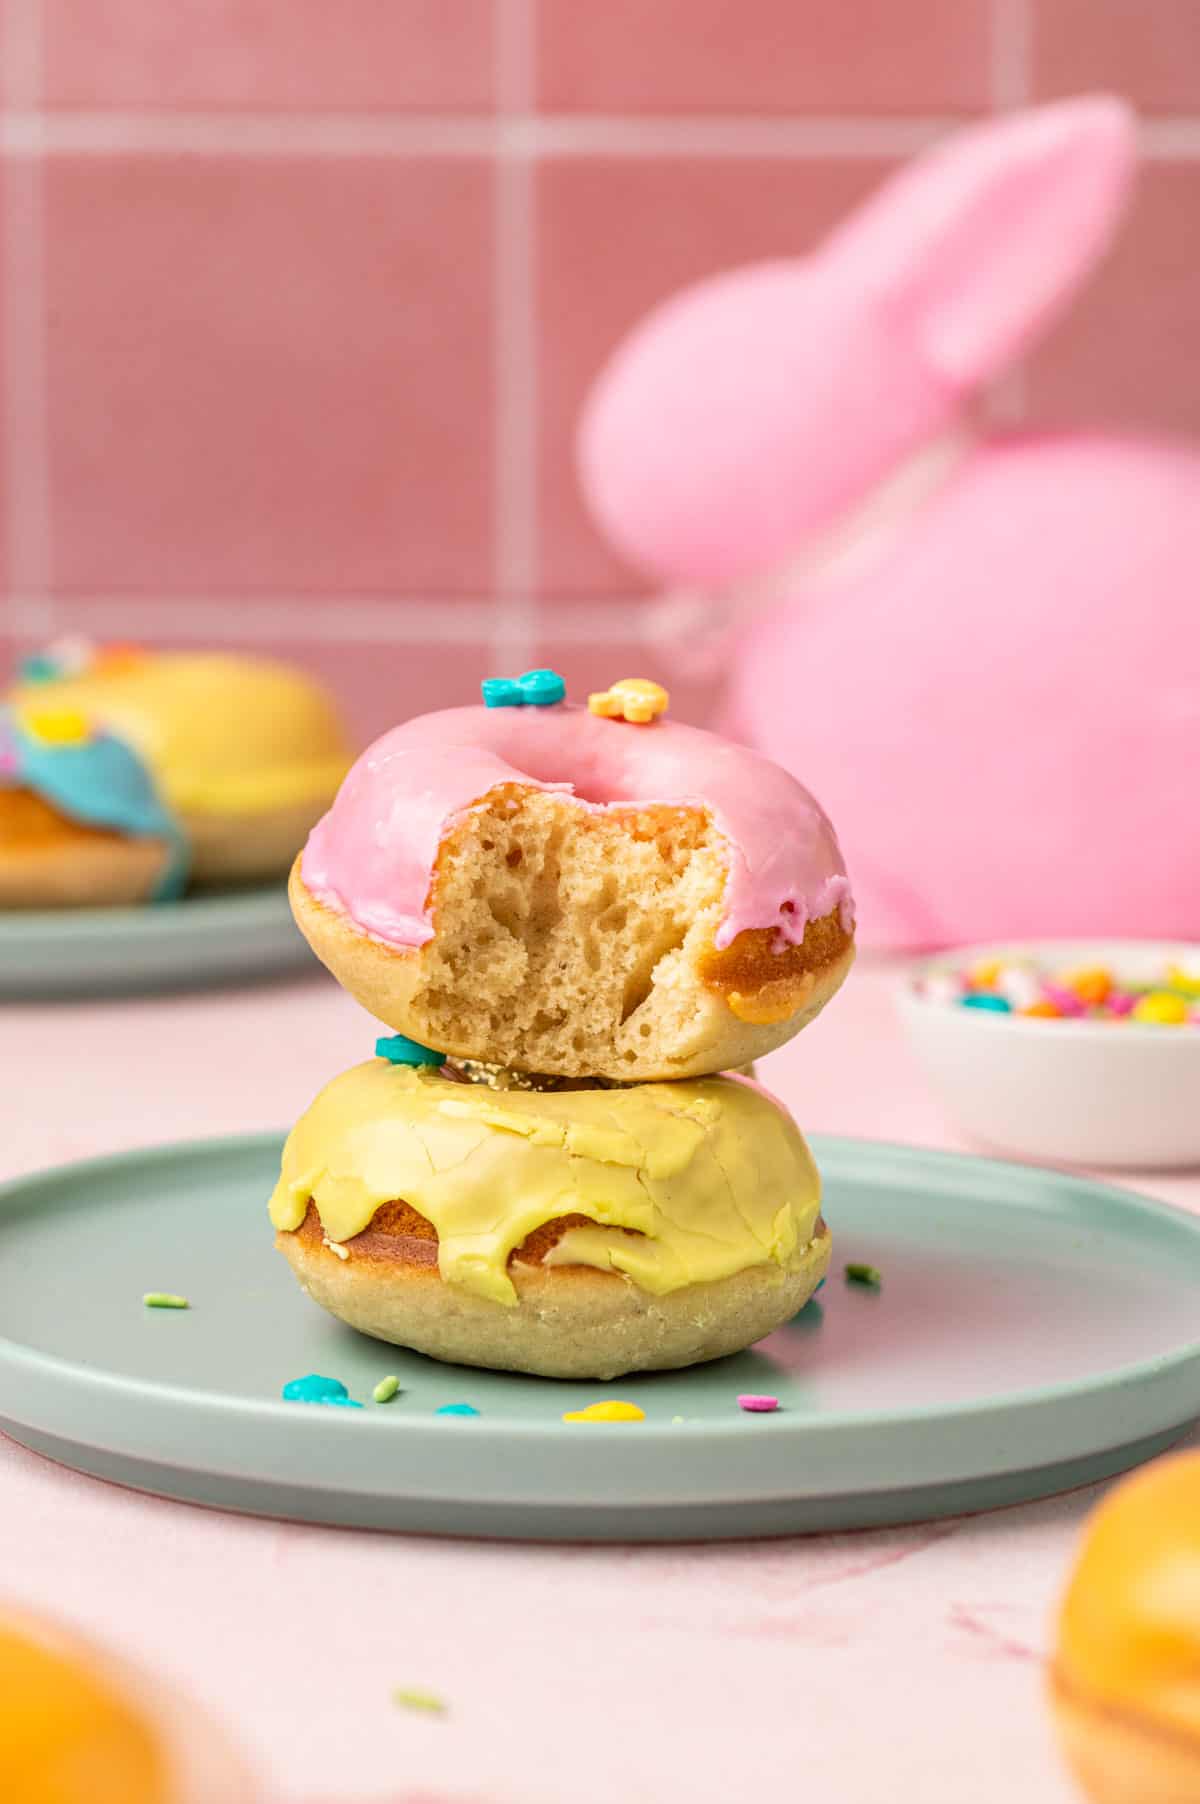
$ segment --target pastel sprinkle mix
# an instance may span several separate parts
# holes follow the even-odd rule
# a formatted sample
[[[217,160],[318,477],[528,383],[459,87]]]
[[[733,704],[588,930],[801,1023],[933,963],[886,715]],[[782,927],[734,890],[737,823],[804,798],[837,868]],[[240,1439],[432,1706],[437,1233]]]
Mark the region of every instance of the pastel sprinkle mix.
[[[636,1405],[621,1400],[611,1400],[596,1403],[578,1411],[564,1413],[561,1419],[565,1422],[632,1422],[645,1420],[645,1412]]]
[[[1086,1020],[1165,1027],[1200,1025],[1200,960],[1195,968],[1168,961],[1153,981],[1133,981],[1105,965],[1083,965],[1054,970],[1040,967],[1031,959],[997,957],[978,961],[961,969],[935,968],[923,974],[913,986],[922,999],[938,1005],[965,1008],[982,1015],[1013,1016],[1036,1021]]]
[[[529,671],[515,679],[486,679],[481,684],[482,699],[487,708],[514,706],[548,706],[563,702],[566,691],[565,681],[560,674],[550,669],[543,668]]]
[[[452,1403],[440,1407],[435,1411],[436,1415],[462,1417],[477,1417],[481,1414],[478,1409],[467,1403]]]
[[[402,1034],[390,1035],[376,1039],[375,1048],[376,1056],[383,1058],[394,1064],[417,1067],[442,1066],[445,1062],[445,1054],[424,1046]]]
[[[779,1399],[774,1395],[746,1393],[737,1395],[737,1404],[743,1411],[751,1413],[767,1413],[776,1411],[779,1407]]]
[[[372,1394],[373,1401],[377,1404],[384,1404],[392,1400],[400,1390],[399,1378],[394,1375],[388,1375],[379,1381],[374,1388]]]
[[[188,1299],[184,1296],[171,1293],[155,1292],[144,1293],[142,1300],[145,1307],[155,1309],[187,1310],[190,1306]]]
[[[873,1265],[862,1263],[848,1263],[845,1267],[845,1277],[848,1282],[872,1288],[879,1288],[882,1283],[882,1275],[879,1269]]]
[[[588,698],[588,712],[603,718],[620,719],[633,724],[647,724],[666,712],[669,706],[669,694],[662,686],[648,679],[631,678],[618,680],[607,691],[591,693]]]
[[[417,1688],[397,1687],[392,1690],[392,1701],[398,1707],[430,1715],[441,1715],[446,1713],[447,1706],[444,1700],[434,1693]]]

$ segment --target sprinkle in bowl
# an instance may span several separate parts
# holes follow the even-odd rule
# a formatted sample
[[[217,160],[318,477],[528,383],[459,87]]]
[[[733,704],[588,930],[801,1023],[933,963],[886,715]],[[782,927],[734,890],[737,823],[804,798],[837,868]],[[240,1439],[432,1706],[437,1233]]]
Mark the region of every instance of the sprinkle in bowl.
[[[1200,1165],[1200,942],[1092,940],[1001,943],[955,948],[910,966],[898,989],[899,1012],[918,1059],[949,1112],[968,1134],[1000,1150],[1047,1161],[1127,1168],[1178,1168]]]

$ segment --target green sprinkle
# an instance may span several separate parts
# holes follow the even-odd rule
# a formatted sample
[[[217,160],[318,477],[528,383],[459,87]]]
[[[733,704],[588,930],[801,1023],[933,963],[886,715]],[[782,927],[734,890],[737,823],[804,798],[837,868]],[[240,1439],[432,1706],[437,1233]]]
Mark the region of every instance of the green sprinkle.
[[[392,1690],[392,1701],[397,1707],[433,1715],[446,1714],[447,1706],[444,1700],[435,1694],[421,1689],[399,1687]]]
[[[389,1375],[382,1378],[374,1388],[372,1395],[374,1402],[378,1404],[386,1403],[396,1396],[400,1388],[399,1379],[393,1375]]]
[[[179,1309],[188,1309],[190,1305],[188,1299],[183,1296],[169,1293],[157,1292],[149,1292],[144,1294],[142,1301],[145,1307],[150,1308]]]
[[[882,1275],[879,1269],[872,1265],[863,1263],[848,1263],[845,1267],[845,1277],[848,1282],[879,1289],[882,1283]]]

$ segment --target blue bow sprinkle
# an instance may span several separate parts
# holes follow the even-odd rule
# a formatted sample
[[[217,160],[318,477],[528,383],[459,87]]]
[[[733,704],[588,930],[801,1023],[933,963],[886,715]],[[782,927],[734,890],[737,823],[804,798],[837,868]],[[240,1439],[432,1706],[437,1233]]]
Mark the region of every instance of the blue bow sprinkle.
[[[375,1047],[376,1055],[394,1064],[413,1066],[442,1066],[445,1062],[445,1054],[423,1046],[419,1043],[401,1034],[384,1036],[377,1039]]]
[[[515,706],[549,706],[563,701],[566,691],[565,681],[560,674],[550,669],[536,669],[525,673],[517,679],[486,679],[481,685],[483,701],[487,708]]]

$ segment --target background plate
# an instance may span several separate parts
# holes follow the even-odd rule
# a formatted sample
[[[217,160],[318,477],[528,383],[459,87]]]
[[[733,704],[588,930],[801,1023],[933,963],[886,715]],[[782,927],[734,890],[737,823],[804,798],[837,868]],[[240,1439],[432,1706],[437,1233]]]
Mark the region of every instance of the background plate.
[[[190,897],[171,903],[139,907],[0,912],[0,998],[56,998],[150,992],[247,981],[312,964],[312,955],[292,919],[283,881],[265,888]]]
[[[57,1169],[0,1189],[0,1422],[17,1440],[89,1473],[192,1502],[313,1521],[402,1530],[545,1538],[660,1539],[752,1535],[894,1523],[1023,1501],[1119,1471],[1167,1446],[1200,1412],[1200,1224],[1182,1213],[1076,1178],[974,1158],[859,1142],[815,1139],[835,1246],[834,1276],[807,1310],[753,1350],[710,1366],[598,1385],[520,1378],[439,1364],[356,1335],[307,1302],[272,1246],[264,1207],[279,1161],[277,1136],[158,1149]],[[311,1370],[342,1378],[364,1412],[281,1403],[280,1385]],[[560,1415],[606,1395],[630,1398],[647,1410],[644,1424],[565,1425]],[[878,1295],[843,1282],[846,1260],[870,1260],[885,1274]],[[743,1415],[734,1399],[745,1390],[776,1392],[784,1406],[774,1415]],[[188,1294],[189,1312],[146,1311],[139,1300],[151,1288]],[[386,1407],[369,1403],[376,1380],[396,1372],[402,1393]],[[472,1402],[479,1418],[435,1417],[441,1403]]]

